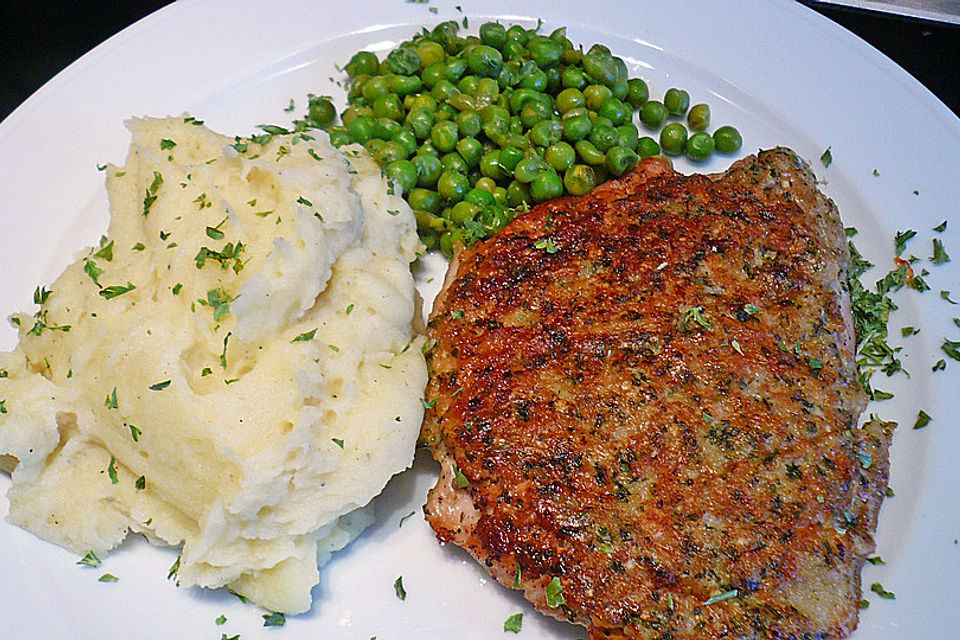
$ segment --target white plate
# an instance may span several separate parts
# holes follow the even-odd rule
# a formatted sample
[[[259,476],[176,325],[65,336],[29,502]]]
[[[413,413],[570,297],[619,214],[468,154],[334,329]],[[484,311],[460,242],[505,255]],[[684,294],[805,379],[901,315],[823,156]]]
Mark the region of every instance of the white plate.
[[[343,94],[329,79],[357,48],[385,51],[423,26],[462,16],[453,3],[460,2],[474,29],[488,16],[534,24],[540,16],[547,31],[564,24],[574,42],[605,42],[659,93],[671,86],[687,87],[694,101],[709,101],[715,122],[736,124],[744,134],[745,152],[784,143],[812,161],[828,194],[838,202],[846,223],[860,228],[859,249],[889,269],[894,231],[910,227],[920,232],[907,249],[925,260],[930,254],[932,227],[950,218],[943,240],[956,261],[930,270],[928,294],[903,294],[891,324],[891,342],[905,344],[904,363],[913,377],[896,376],[877,385],[900,394],[869,409],[902,424],[895,437],[891,483],[897,495],[883,507],[878,539],[885,566],[866,566],[863,583],[879,582],[898,595],[894,602],[866,593],[873,606],[863,614],[856,639],[946,638],[960,629],[960,607],[953,605],[956,578],[960,575],[960,511],[954,505],[960,481],[960,440],[955,431],[960,362],[949,361],[947,371],[931,374],[943,337],[960,337],[950,318],[960,313],[937,295],[944,288],[960,300],[960,162],[960,121],[917,82],[863,42],[804,7],[788,1],[666,0],[639,5],[574,1],[519,5],[469,0],[443,3],[351,2],[189,0],[173,4],[119,34],[61,73],[0,125],[0,314],[30,309],[33,287],[51,281],[82,246],[94,243],[107,226],[106,198],[97,163],[123,160],[128,138],[121,121],[130,116],[191,113],[219,131],[246,134],[264,122],[286,123],[293,115],[282,110],[293,97],[299,114],[308,92]],[[105,560],[103,569],[121,577],[117,584],[97,583],[99,572],[76,566],[74,556],[4,522],[0,524],[0,615],[4,638],[213,638],[240,633],[245,640],[281,633],[284,638],[499,638],[505,618],[522,611],[524,637],[583,638],[583,629],[544,620],[514,593],[497,586],[460,550],[440,547],[419,515],[398,526],[401,517],[419,508],[435,475],[434,465],[421,454],[413,470],[392,480],[380,504],[380,521],[324,569],[311,613],[289,619],[283,631],[262,628],[261,611],[221,592],[178,589],[164,577],[176,554],[131,539]],[[910,429],[920,408],[934,417],[923,431]],[[393,581],[402,574],[408,595],[403,603],[394,596]],[[899,327],[922,325],[921,335],[901,340]],[[825,169],[816,158],[831,146],[834,164]],[[0,348],[13,348],[14,331],[0,333]],[[705,169],[722,170],[728,160],[716,156]],[[222,627],[213,622],[221,613],[229,619]],[[6,476],[0,478],[0,494],[10,485]]]

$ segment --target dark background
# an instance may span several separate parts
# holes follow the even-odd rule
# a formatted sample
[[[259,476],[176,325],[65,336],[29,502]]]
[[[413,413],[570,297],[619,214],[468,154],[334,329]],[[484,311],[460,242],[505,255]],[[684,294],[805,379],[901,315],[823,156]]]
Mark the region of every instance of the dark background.
[[[166,0],[90,0],[86,2],[67,2],[27,0],[0,0],[0,121],[45,82],[76,59],[123,28],[166,4]],[[885,54],[914,76],[960,117],[960,26],[804,1],[803,3],[855,33]]]

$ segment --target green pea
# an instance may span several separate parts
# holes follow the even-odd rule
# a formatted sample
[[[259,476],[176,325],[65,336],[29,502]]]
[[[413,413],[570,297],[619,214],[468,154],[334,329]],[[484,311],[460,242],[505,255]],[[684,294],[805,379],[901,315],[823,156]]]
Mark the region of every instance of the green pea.
[[[515,170],[517,165],[524,157],[524,151],[517,147],[508,145],[503,147],[499,152],[498,157],[499,166],[505,171],[512,174]]]
[[[684,150],[687,140],[687,131],[683,124],[678,122],[674,122],[667,125],[661,130],[660,137],[660,145],[664,153],[668,155],[675,156],[682,154]]]
[[[616,126],[622,125],[629,121],[632,115],[631,109],[622,101],[616,97],[612,97],[603,104],[597,112],[599,116],[607,118]]]
[[[496,204],[501,206],[505,204],[507,200],[507,191],[504,187],[496,186],[493,191],[494,199]]]
[[[483,151],[483,146],[478,140],[472,137],[467,137],[459,140],[456,144],[456,150],[466,163],[468,167],[472,169],[478,167]]]
[[[439,160],[440,153],[433,145],[431,141],[428,139],[421,143],[420,147],[417,149],[416,154],[419,155],[429,155],[436,156]]]
[[[468,220],[473,220],[479,211],[480,208],[474,204],[464,200],[456,203],[451,209],[450,217],[455,223],[463,225]]]
[[[462,174],[454,171],[443,171],[438,181],[437,186],[438,193],[441,197],[450,202],[459,202],[470,188],[468,177]]]
[[[690,129],[694,131],[703,131],[710,125],[710,110],[708,105],[702,103],[692,106],[687,115],[687,120]]]
[[[616,128],[618,139],[616,144],[627,149],[636,150],[639,134],[637,127],[632,123],[627,123]]]
[[[541,172],[530,184],[530,192],[531,196],[535,202],[542,202],[559,197],[563,194],[563,182],[559,175],[551,169]]]
[[[439,82],[446,79],[445,74],[445,64],[442,62],[437,62],[425,68],[421,74],[421,80],[423,85],[429,89],[431,89]]]
[[[458,128],[456,123],[446,120],[436,123],[431,130],[430,139],[436,149],[442,153],[446,153],[451,151],[455,148],[458,137]]]
[[[563,119],[561,123],[563,134],[563,139],[571,142],[575,142],[588,136],[593,128],[589,116],[583,115],[576,115],[576,116]]]
[[[482,128],[482,122],[478,113],[473,110],[465,110],[455,116],[454,121],[458,128],[460,135],[464,137],[476,137],[480,132]]]
[[[620,176],[637,166],[639,158],[635,151],[619,146],[614,146],[606,152],[605,166],[610,173],[615,176]]]
[[[475,205],[479,207],[485,207],[495,203],[494,194],[490,191],[475,187],[468,192],[464,197],[464,201]]]
[[[506,202],[509,207],[516,207],[525,203],[529,204],[532,200],[527,185],[514,179],[507,187],[506,196]]]
[[[533,125],[528,134],[529,140],[535,145],[545,147],[560,141],[562,136],[562,126],[559,120],[550,119],[548,120],[542,120]]]
[[[732,154],[738,152],[742,145],[742,139],[741,135],[737,129],[728,125],[723,125],[714,132],[713,136],[717,153]]]
[[[594,129],[598,127],[614,127],[613,122],[608,118],[600,116],[593,112],[588,111],[588,114],[591,119]]]
[[[440,236],[438,245],[443,255],[449,259],[452,259],[455,246],[462,241],[462,237],[459,231],[446,231]]]
[[[503,61],[503,56],[499,50],[487,45],[480,45],[471,50],[468,54],[466,62],[472,72],[479,76],[486,77],[497,77],[502,69]]]
[[[525,128],[531,128],[538,123],[553,116],[553,104],[548,104],[542,100],[531,100],[526,103],[521,110],[520,115],[520,120]]]
[[[566,88],[581,90],[587,86],[587,81],[585,75],[577,67],[570,66],[563,69],[561,73],[561,85]]]
[[[582,63],[584,70],[588,76],[593,82],[609,87],[614,84],[618,75],[618,71],[613,59],[608,50],[595,44],[587,53],[583,55]]]
[[[500,164],[500,151],[493,150],[484,154],[481,158],[479,167],[482,175],[491,179],[496,180],[503,178],[504,174]]]
[[[544,160],[556,171],[564,171],[570,168],[574,164],[576,157],[575,151],[573,147],[567,143],[561,141],[547,147],[544,153]]]
[[[438,107],[437,103],[435,99],[427,93],[422,93],[415,96],[412,100],[409,109],[421,109],[432,112]]]
[[[503,47],[507,39],[507,31],[501,24],[494,22],[489,22],[482,24],[479,30],[479,34],[482,44],[499,49]]]
[[[497,186],[495,181],[488,177],[484,176],[479,178],[474,186],[475,188],[484,190],[490,192],[492,195]]]
[[[571,87],[563,90],[557,95],[555,101],[557,111],[562,114],[575,108],[585,107],[586,101],[584,95],[579,89]]]
[[[461,78],[457,84],[458,89],[462,92],[471,96],[475,96],[479,85],[480,78],[475,75],[468,75]]]
[[[372,135],[374,118],[371,116],[356,116],[346,125],[346,130],[350,137],[352,143],[363,143],[370,139]]]
[[[595,148],[604,153],[613,147],[617,145],[619,138],[618,131],[611,126],[605,125],[599,126],[595,123],[590,135],[589,140]]]
[[[521,88],[512,92],[509,98],[510,113],[519,113],[528,102],[541,99],[539,93],[529,88]]]
[[[344,126],[348,126],[357,116],[371,116],[372,121],[373,109],[365,105],[355,104],[349,107],[343,112],[341,116]]]
[[[364,148],[369,152],[371,156],[375,157],[379,154],[386,142],[385,140],[377,138],[371,138],[363,143]]]
[[[454,151],[443,155],[440,160],[444,171],[451,171],[466,175],[470,170],[470,168],[460,154]]]
[[[418,172],[418,186],[426,188],[431,188],[435,187],[443,169],[442,163],[436,155],[430,154],[419,154],[414,157],[412,161]]]
[[[364,83],[362,91],[363,98],[371,105],[377,97],[388,94],[390,91],[388,84],[387,78],[381,75],[377,75],[372,77]]]
[[[640,112],[640,119],[643,124],[651,129],[658,129],[666,120],[669,114],[668,110],[664,104],[655,100],[649,100],[642,105]]]
[[[330,98],[326,96],[319,97],[310,95],[308,99],[308,118],[315,127],[321,128],[325,128],[332,124],[336,117],[336,110]]]
[[[606,159],[605,154],[599,150],[588,140],[579,140],[574,146],[578,156],[585,164],[592,165],[596,165],[603,164]]]
[[[561,68],[558,66],[553,66],[543,70],[547,78],[547,83],[546,92],[552,96],[557,94],[562,89]]]
[[[440,104],[444,103],[449,98],[460,93],[460,91],[449,81],[445,79],[440,80],[431,88],[430,95]]]
[[[519,61],[529,54],[525,46],[518,42],[513,40],[509,40],[504,44],[503,51],[503,57],[509,61]]]
[[[339,127],[335,129],[332,127],[327,130],[330,136],[331,145],[337,148],[354,142],[350,133],[346,129],[345,127]]]
[[[596,84],[592,84],[583,89],[587,109],[598,111],[602,105],[613,97],[612,92],[608,87]]]
[[[372,131],[372,137],[384,140],[391,140],[395,134],[401,130],[401,125],[396,121],[387,117],[379,117],[374,121],[374,125]]]
[[[465,93],[458,93],[447,98],[445,103],[454,108],[458,113],[464,111],[477,111],[477,101],[471,96]]]
[[[427,231],[431,231],[433,226],[438,223],[438,219],[434,212],[414,207],[411,204],[416,221],[417,221],[418,231],[422,234]],[[439,203],[439,198],[436,199]]]
[[[362,90],[365,83],[369,80],[371,76],[367,74],[360,74],[353,79],[350,83],[348,93],[348,103],[352,104],[356,101],[362,99]]]
[[[514,172],[515,179],[522,183],[530,183],[541,173],[547,170],[552,170],[543,161],[538,158],[532,158],[528,157],[521,160],[517,165]]]
[[[548,79],[546,75],[542,70],[537,69],[523,76],[522,75],[519,85],[520,87],[532,90],[536,92],[542,92],[546,91],[548,83]]]
[[[627,86],[627,90],[626,101],[636,109],[640,107],[649,99],[649,91],[647,83],[643,79],[637,78],[628,79]]]
[[[582,51],[578,48],[572,48],[570,49],[565,49],[561,57],[561,63],[568,65],[580,65],[582,61]]]
[[[396,142],[391,140],[386,142],[375,151],[374,158],[381,167],[395,161],[407,159],[407,151],[403,146]]]
[[[355,79],[359,75],[363,74],[372,75],[376,74],[379,67],[379,61],[377,57],[373,52],[361,51],[353,55],[353,56],[344,68],[351,79]]]
[[[497,80],[485,77],[479,79],[476,94],[478,101],[482,101],[486,100],[489,103],[493,103],[498,100],[500,92],[500,88]]]
[[[647,136],[639,138],[637,145],[637,152],[641,159],[642,158],[659,155],[661,150],[658,142],[654,138]]]
[[[424,69],[434,64],[444,62],[446,56],[442,46],[438,43],[424,39],[418,42],[416,46],[417,53],[420,58],[422,67]]]
[[[568,169],[564,175],[563,183],[568,193],[577,196],[584,195],[592,190],[597,185],[596,174],[593,168],[582,164],[577,164]]]
[[[559,43],[547,37],[539,36],[530,40],[527,46],[533,61],[542,69],[553,66],[559,63],[563,49]]]
[[[412,132],[401,128],[393,136],[391,140],[401,145],[407,152],[408,156],[415,154],[418,148],[418,143]]]
[[[439,104],[435,112],[436,117],[438,121],[446,120],[450,120],[458,114],[458,110],[449,104],[443,103],[444,104]]]
[[[392,181],[400,188],[403,193],[408,193],[416,187],[418,180],[418,172],[416,167],[413,162],[406,160],[399,160],[388,163],[384,168],[384,174],[388,180]]]
[[[401,96],[407,96],[419,92],[422,88],[422,80],[417,76],[412,76],[394,75],[389,77],[387,82],[389,90]]]
[[[510,116],[510,112],[507,108],[497,105],[488,105],[479,111],[480,116],[483,123],[486,124],[494,120],[501,119],[508,119]]]
[[[520,77],[520,64],[515,61],[507,61],[504,65],[497,77],[498,86],[502,90],[514,86],[519,83]]]
[[[528,38],[527,30],[519,25],[513,25],[507,29],[507,39],[518,43],[521,45],[526,45]]]
[[[432,128],[436,123],[436,119],[432,111],[418,107],[413,107],[407,114],[404,125],[410,129],[417,139],[423,140],[429,137]]]
[[[468,62],[461,58],[449,58],[444,64],[444,78],[451,83],[457,82],[461,78],[468,68]]]
[[[715,149],[715,142],[713,137],[702,130],[691,135],[687,141],[686,146],[686,153],[688,158],[693,161],[698,162],[708,159],[713,153]]]
[[[684,90],[676,88],[670,88],[665,93],[663,102],[670,114],[676,116],[680,116],[684,115],[689,107],[690,98],[688,92]]]

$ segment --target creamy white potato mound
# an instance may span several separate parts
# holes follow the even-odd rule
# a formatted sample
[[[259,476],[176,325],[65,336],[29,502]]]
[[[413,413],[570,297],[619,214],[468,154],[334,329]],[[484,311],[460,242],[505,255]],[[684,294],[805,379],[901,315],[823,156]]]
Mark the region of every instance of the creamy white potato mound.
[[[353,539],[372,521],[370,502],[392,475],[410,466],[421,421],[426,370],[415,324],[420,314],[409,265],[421,247],[410,207],[384,182],[375,163],[360,151],[338,152],[323,133],[278,135],[263,144],[223,137],[187,118],[130,120],[132,140],[125,167],[106,167],[111,213],[109,233],[37,297],[43,300],[38,313],[13,316],[21,336],[17,349],[0,355],[0,452],[13,473],[8,520],[79,554],[107,552],[133,530],[160,544],[180,546],[179,584],[231,588],[271,610],[297,614],[311,608],[310,589],[319,582],[318,563]]]

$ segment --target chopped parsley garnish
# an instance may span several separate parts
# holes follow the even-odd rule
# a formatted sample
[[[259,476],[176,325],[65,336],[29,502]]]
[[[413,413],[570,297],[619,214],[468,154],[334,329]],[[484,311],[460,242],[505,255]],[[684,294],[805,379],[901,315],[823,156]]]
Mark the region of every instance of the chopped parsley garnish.
[[[141,242],[137,242],[132,248],[132,250],[138,251],[142,251],[145,249],[145,245]]]
[[[227,351],[228,341],[232,334],[231,332],[228,332],[223,340],[223,346],[221,354],[219,358],[220,363],[222,368],[225,369],[227,368],[227,364],[226,355]]]
[[[219,626],[225,624],[227,620],[226,616],[222,614],[215,619],[215,624]]]
[[[884,599],[895,599],[895,593],[885,590],[880,583],[873,583],[869,589]]]
[[[6,399],[0,400],[0,414],[4,414],[8,413],[8,411],[5,406],[5,404],[6,400],[4,400]]]
[[[904,231],[898,231],[895,236],[894,240],[895,250],[895,255],[899,257],[905,249],[908,241],[918,234],[915,230],[908,230]]]
[[[428,403],[424,398],[420,398],[421,403],[425,409],[431,409],[435,407],[437,403],[438,398],[435,398]]]
[[[331,438],[332,442],[342,449],[344,448],[344,443],[343,439],[337,438]]]
[[[139,437],[143,432],[136,426],[132,424],[127,424],[131,432],[131,436],[134,441],[137,442],[139,441]]]
[[[182,283],[178,283],[172,287],[172,294],[174,295],[178,295],[182,288]]]
[[[512,632],[517,633],[521,632],[523,613],[515,613],[506,619],[503,626],[504,632]]]
[[[306,206],[311,207],[313,206],[313,203],[302,196],[298,197],[298,198],[296,202],[302,204]]]
[[[865,560],[873,565],[886,565],[885,561],[879,556],[875,556],[873,557],[869,557]]]
[[[687,311],[684,317],[683,324],[686,328],[691,320],[707,329],[712,329],[712,326],[707,318],[703,314],[704,310],[702,306],[695,306]]]
[[[554,241],[551,237],[546,239],[542,239],[536,242],[534,245],[535,248],[544,250],[550,254],[555,254],[559,249],[558,245]]]
[[[946,230],[948,224],[947,220],[944,220],[944,221],[932,229],[934,231],[939,233],[945,231],[945,228]]]
[[[35,304],[42,305],[47,301],[51,292],[45,289],[45,287],[37,287],[33,295],[33,300]]]
[[[943,246],[942,242],[939,238],[935,238],[932,240],[933,248],[933,254],[930,258],[931,262],[938,265],[950,262],[950,258]]]
[[[112,574],[106,573],[97,578],[99,582],[108,583],[114,583],[118,581],[118,578]]]
[[[337,352],[341,351],[340,350],[340,349],[337,345],[333,344],[329,344],[327,345],[332,351]]]
[[[920,410],[916,421],[912,429],[921,429],[927,426],[932,420],[931,416],[924,411]]]
[[[919,329],[911,326],[906,326],[901,329],[901,333],[902,337],[907,337],[918,334],[920,331]]]
[[[952,341],[948,339],[944,339],[944,343],[941,345],[941,349],[952,359],[960,361],[960,341]]]
[[[350,304],[346,307],[345,314],[349,316],[352,312],[355,306],[352,302],[351,304]]]
[[[945,370],[946,366],[946,361],[943,359],[939,359],[932,367],[932,371],[935,372]]]
[[[175,561],[171,566],[168,571],[167,579],[169,580],[175,578],[178,573],[180,565],[181,556],[178,556]]]
[[[554,576],[545,588],[546,602],[549,607],[555,608],[566,604],[562,593],[562,585],[559,577]]]
[[[454,484],[457,489],[462,489],[468,487],[470,483],[469,479],[462,473],[463,472],[456,467],[455,472]]]
[[[102,297],[108,300],[112,299],[129,292],[136,288],[133,284],[128,281],[126,285],[114,285],[103,288],[98,292]]]
[[[245,248],[242,242],[238,241],[235,246],[233,243],[227,243],[222,250],[217,251],[208,247],[201,247],[194,258],[195,264],[197,269],[203,268],[207,260],[212,260],[220,263],[222,269],[227,269],[232,261],[232,267],[235,273],[239,273],[243,267],[243,263],[240,259],[240,255]]]
[[[212,202],[208,200],[206,193],[202,193],[191,202],[198,204],[198,208],[201,210],[212,206]]]
[[[176,146],[176,142],[172,140],[168,139],[161,139],[160,146],[160,150],[170,150]]]
[[[171,380],[166,380],[150,385],[149,390],[160,391],[166,388],[171,384]]]
[[[389,209],[391,210],[387,210],[387,213],[392,216],[396,216],[399,215],[399,210],[395,210]]]
[[[316,328],[312,330],[300,334],[291,340],[291,343],[311,341],[314,337],[317,330]]]
[[[941,290],[940,293],[940,297],[944,300],[951,304],[955,305],[959,303],[950,299],[950,292],[945,290]]]
[[[110,461],[107,468],[107,472],[112,484],[118,484],[118,477],[115,457],[111,455]]]
[[[451,317],[455,319],[462,319],[464,316],[464,312],[461,310],[454,310],[450,312]]]
[[[406,592],[403,585],[403,578],[401,574],[394,582],[394,588],[396,597],[402,601],[406,599]]]
[[[262,614],[264,621],[263,627],[283,626],[285,623],[285,615],[282,613],[276,612],[268,614]]]
[[[230,304],[235,298],[231,297],[220,287],[214,289],[208,290],[206,299],[198,299],[199,303],[204,306],[208,306],[213,309],[213,313],[214,321],[218,321],[230,312]]]
[[[521,580],[521,566],[519,562],[516,562],[515,571],[515,577],[513,585],[513,589],[519,588]]]
[[[104,271],[98,267],[94,261],[85,257],[83,270],[91,279],[96,286],[101,287],[98,280]]]
[[[213,227],[207,226],[205,230],[207,236],[215,240],[219,240],[224,238],[224,232],[217,227]]]
[[[411,511],[411,512],[401,517],[398,524],[398,527],[402,527],[405,521],[411,517],[415,515],[415,511]]]
[[[832,147],[828,147],[823,153],[820,157],[820,159],[825,168],[830,166],[833,160],[832,155]]]
[[[101,238],[101,248],[96,252],[92,255],[97,258],[103,259],[109,262],[113,260],[113,253],[114,241],[110,240],[108,244],[103,244],[105,238]]]
[[[104,406],[109,409],[118,409],[117,392],[116,387],[113,387],[112,392],[106,397],[105,401]]]
[[[136,479],[135,484],[135,489],[139,491],[140,490],[144,490],[146,486],[145,476],[141,475]]]
[[[101,561],[98,557],[93,551],[90,551],[84,556],[75,564],[95,568],[99,567],[101,565]]]
[[[726,600],[737,597],[739,593],[737,589],[732,589],[716,596],[714,596],[703,602],[704,605],[711,605]]]

